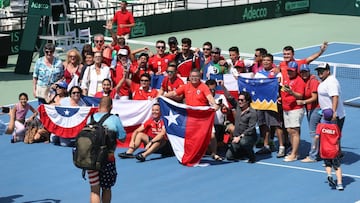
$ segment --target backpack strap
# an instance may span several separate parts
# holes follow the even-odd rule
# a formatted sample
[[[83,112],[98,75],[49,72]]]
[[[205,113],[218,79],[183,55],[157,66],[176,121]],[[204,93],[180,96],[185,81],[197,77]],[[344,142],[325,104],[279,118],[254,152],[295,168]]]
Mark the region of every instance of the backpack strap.
[[[103,116],[101,118],[98,123],[100,125],[102,125],[104,121],[112,115],[111,113],[108,113]]]

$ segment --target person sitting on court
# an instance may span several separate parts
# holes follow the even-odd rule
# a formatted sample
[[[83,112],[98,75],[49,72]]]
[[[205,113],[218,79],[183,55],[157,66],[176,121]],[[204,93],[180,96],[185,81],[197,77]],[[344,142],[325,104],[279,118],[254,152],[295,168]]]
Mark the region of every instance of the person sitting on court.
[[[70,106],[74,107],[79,106],[86,106],[86,104],[81,98],[81,93],[82,91],[80,87],[78,86],[74,86],[70,89],[69,94],[71,96],[63,98],[60,101],[60,106]],[[54,144],[54,145],[58,145],[68,147],[73,147],[75,142],[75,138],[64,138],[64,137],[60,135],[56,135],[52,133],[50,136],[50,142]]]
[[[133,132],[129,145],[129,149],[125,152],[117,154],[121,158],[135,158],[142,162],[145,161],[146,157],[153,153],[157,151],[161,148],[162,153],[168,154],[169,150],[168,146],[169,147],[165,129],[164,122],[161,118],[160,104],[156,103],[152,106],[152,117],[145,122]],[[133,155],[134,151],[140,147],[141,143],[143,143],[145,147],[145,151],[140,153],[135,156]]]

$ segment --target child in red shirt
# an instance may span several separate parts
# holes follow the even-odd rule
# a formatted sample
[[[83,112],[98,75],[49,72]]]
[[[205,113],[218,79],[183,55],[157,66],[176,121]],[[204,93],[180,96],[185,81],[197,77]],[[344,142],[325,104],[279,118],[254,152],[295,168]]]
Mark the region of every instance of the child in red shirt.
[[[339,148],[339,141],[341,136],[341,132],[337,124],[331,122],[333,115],[332,109],[323,109],[323,116],[324,122],[317,125],[316,134],[320,136],[320,155],[324,162],[326,168],[325,169],[328,176],[328,182],[330,187],[338,189],[340,191],[344,190],[342,183],[342,171],[340,167]],[[332,168],[334,168],[336,174],[337,180],[337,185],[332,177],[331,172],[332,174]]]

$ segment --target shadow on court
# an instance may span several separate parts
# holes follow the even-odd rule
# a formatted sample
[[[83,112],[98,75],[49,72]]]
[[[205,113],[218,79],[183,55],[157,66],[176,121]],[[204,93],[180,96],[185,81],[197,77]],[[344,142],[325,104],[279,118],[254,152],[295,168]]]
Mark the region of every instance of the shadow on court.
[[[0,197],[0,202],[3,203],[11,203],[15,202],[17,198],[19,198],[23,197],[23,195],[17,194],[18,195],[13,195],[5,197]]]

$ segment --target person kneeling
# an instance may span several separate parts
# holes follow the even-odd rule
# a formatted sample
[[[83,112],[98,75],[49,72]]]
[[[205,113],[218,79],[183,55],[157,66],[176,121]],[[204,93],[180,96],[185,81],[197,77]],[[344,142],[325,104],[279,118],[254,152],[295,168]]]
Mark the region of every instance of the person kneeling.
[[[226,158],[229,160],[237,160],[247,156],[249,163],[255,163],[256,159],[253,149],[255,143],[257,139],[256,131],[255,128],[257,120],[257,115],[255,110],[250,107],[251,99],[251,95],[247,92],[240,92],[237,103],[234,98],[229,95],[225,94],[228,98],[230,102],[236,109],[235,121],[235,125],[231,124],[227,125],[227,130],[232,134],[232,140],[226,153]]]

